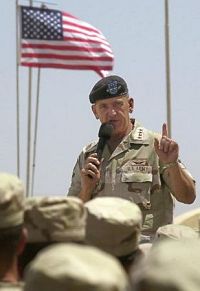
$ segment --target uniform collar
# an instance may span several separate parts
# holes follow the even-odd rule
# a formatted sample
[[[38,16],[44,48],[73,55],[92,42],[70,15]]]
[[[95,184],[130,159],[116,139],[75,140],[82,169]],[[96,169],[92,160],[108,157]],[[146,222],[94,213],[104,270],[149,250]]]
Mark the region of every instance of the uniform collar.
[[[148,130],[141,126],[141,124],[137,121],[135,121],[133,130],[132,130],[127,138],[129,139],[129,144],[135,143],[138,144],[149,144],[149,134]]]
[[[114,151],[111,156],[111,158],[128,149],[132,147],[132,144],[143,144],[148,145],[149,143],[149,134],[147,130],[148,129],[143,128],[139,122],[133,119],[134,120],[131,120],[133,124],[133,129],[121,142]],[[98,141],[96,141],[90,144],[85,148],[85,152],[89,154],[95,152]]]
[[[111,159],[120,154],[132,148],[134,144],[140,144],[149,145],[149,141],[148,136],[149,136],[148,132],[145,128],[141,126],[139,122],[135,121],[133,130],[127,135],[117,147],[112,154],[110,158]]]

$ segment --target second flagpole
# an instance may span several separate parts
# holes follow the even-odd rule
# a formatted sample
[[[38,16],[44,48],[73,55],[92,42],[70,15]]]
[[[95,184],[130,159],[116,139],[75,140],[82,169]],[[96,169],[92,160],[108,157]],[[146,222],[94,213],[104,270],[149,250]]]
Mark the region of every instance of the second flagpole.
[[[168,0],[165,0],[165,8],[164,6],[165,12],[165,52],[166,70],[166,95],[167,113],[167,120],[169,137],[173,136],[172,135],[171,120],[171,89],[170,70],[170,53],[169,34],[169,9]]]

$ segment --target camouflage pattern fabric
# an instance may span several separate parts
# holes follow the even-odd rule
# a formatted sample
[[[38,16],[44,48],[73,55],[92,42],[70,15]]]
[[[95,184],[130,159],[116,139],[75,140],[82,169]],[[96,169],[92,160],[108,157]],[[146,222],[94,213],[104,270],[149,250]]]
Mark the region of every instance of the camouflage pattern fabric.
[[[26,202],[24,219],[25,221],[25,226],[28,231],[28,242],[31,243],[37,242],[72,241],[84,241],[85,237],[86,210],[83,203],[79,198],[73,197],[52,196],[44,197],[35,196],[37,197],[27,198]]]
[[[41,251],[31,263],[25,275],[25,291],[47,290],[50,291],[64,291],[68,290],[79,291],[127,291],[128,283],[127,276],[117,259],[106,253],[96,248],[82,245],[67,243],[69,244],[55,244]]]
[[[24,207],[24,186],[22,182],[19,178],[14,175],[6,173],[0,173],[0,229],[8,228],[13,227],[19,225],[23,223]]]
[[[156,242],[167,239],[171,239],[175,240],[191,238],[198,238],[198,233],[194,230],[188,226],[183,225],[169,224],[168,225],[162,226],[157,229],[155,237],[153,242],[155,243]]]
[[[127,255],[132,253],[138,249],[139,242],[142,225],[142,214],[140,208],[134,203],[121,198],[115,197],[100,197],[91,200],[85,204],[88,211],[88,214],[86,228],[86,242],[103,250],[113,255],[118,257]]]
[[[158,291],[163,290],[170,291],[174,290],[179,291],[199,291],[200,281],[200,270],[199,266],[200,258],[200,240],[191,238],[192,239],[168,240],[164,240],[159,243],[155,244],[151,249],[144,261],[131,271],[132,290],[138,290]]]

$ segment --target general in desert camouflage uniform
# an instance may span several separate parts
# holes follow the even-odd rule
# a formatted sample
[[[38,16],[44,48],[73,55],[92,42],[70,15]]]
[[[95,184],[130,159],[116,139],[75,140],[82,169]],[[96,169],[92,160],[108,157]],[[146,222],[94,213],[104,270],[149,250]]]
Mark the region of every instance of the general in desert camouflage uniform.
[[[173,199],[171,193],[180,201],[187,203],[192,203],[195,198],[195,187],[191,176],[183,165],[178,159],[179,150],[178,144],[168,137],[166,124],[163,125],[162,135],[157,134],[143,127],[136,121],[132,119],[129,115],[133,110],[133,99],[129,98],[127,84],[123,79],[117,76],[109,76],[99,81],[93,88],[90,94],[90,99],[94,115],[103,123],[107,122],[113,125],[113,134],[104,148],[101,163],[94,154],[97,149],[97,142],[92,143],[85,147],[81,153],[74,168],[72,178],[71,185],[67,195],[78,196],[85,201],[89,200],[95,197],[108,196],[118,196],[133,201],[139,205],[143,214],[143,233],[149,235],[154,234],[158,227],[172,222],[173,216]]]

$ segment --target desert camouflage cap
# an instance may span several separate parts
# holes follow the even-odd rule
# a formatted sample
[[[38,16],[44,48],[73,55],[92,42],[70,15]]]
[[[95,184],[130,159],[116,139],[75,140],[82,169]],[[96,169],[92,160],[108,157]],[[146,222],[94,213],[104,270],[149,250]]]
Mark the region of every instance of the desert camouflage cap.
[[[149,253],[149,254],[141,264],[134,271],[131,277],[132,284],[133,290],[139,290],[158,291],[163,290],[170,291],[174,290],[179,291],[198,291],[200,284],[200,239],[181,239],[179,240],[164,240],[154,246]],[[143,287],[144,289],[140,288]]]
[[[120,198],[114,197],[100,197],[92,200],[86,203],[85,205],[88,211],[88,214],[86,228],[86,243],[96,246],[113,255],[118,257],[123,256],[130,254],[138,248],[139,240],[141,231],[142,223],[142,214],[140,208],[134,203],[130,201]]]
[[[0,291],[19,291],[23,290],[24,285],[23,282],[15,282],[17,283],[9,282],[0,282]]]
[[[154,243],[165,239],[171,239],[178,240],[182,238],[197,238],[198,236],[197,232],[188,226],[183,225],[169,224],[168,225],[162,226],[157,229],[154,240]]]
[[[96,248],[87,246],[68,243],[69,244],[62,244],[55,244],[47,248],[40,252],[30,265],[25,274],[25,291],[45,290],[52,291],[64,291],[68,290],[79,291],[96,291],[94,290],[103,291],[125,291],[128,286],[127,277],[119,262],[113,257]]]
[[[23,223],[24,209],[24,187],[22,182],[17,176],[7,173],[0,173],[0,229],[8,228],[13,227],[19,225]]]
[[[55,242],[68,241],[84,241],[85,235],[85,229],[86,217],[87,213],[83,203],[79,198],[73,197],[52,196],[44,197],[36,196],[31,198],[27,198],[25,209],[25,214],[24,218],[25,222],[25,226],[28,231],[28,243],[41,242],[50,242],[57,241]]]

